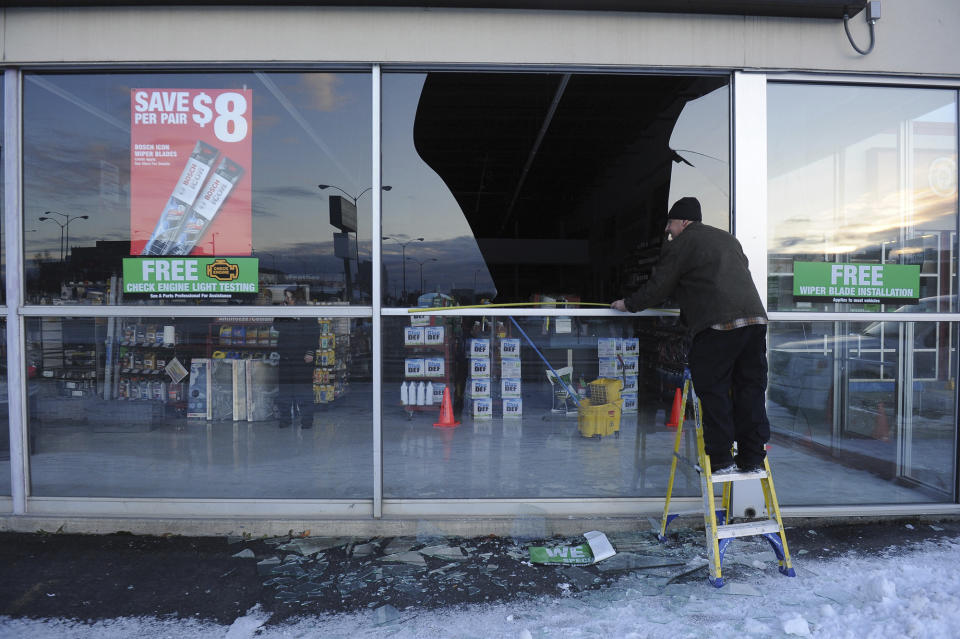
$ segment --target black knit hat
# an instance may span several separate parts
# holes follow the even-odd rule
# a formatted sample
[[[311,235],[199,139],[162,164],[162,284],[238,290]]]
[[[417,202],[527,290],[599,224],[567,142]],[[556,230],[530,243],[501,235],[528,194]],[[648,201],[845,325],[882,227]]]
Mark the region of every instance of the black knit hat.
[[[667,217],[668,219],[687,220],[698,222],[702,221],[701,207],[699,201],[694,197],[685,197],[680,199],[671,207]]]

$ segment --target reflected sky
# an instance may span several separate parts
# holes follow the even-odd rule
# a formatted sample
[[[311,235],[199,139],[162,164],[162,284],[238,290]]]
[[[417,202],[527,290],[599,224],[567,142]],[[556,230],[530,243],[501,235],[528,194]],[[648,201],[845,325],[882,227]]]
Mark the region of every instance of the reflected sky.
[[[825,255],[864,252],[884,241],[903,241],[926,231],[956,231],[956,92],[939,90],[773,84],[768,88],[769,200],[770,252],[779,255]]]
[[[700,200],[704,223],[729,231],[730,221],[729,198],[730,170],[729,159],[729,129],[728,118],[729,88],[724,86],[686,104],[670,137],[670,147],[686,161],[672,164],[669,202],[671,206],[680,198],[694,194]]]
[[[383,289],[388,303],[398,302],[401,292],[437,291],[495,298],[498,287],[510,286],[512,299],[526,299],[530,291],[611,298],[621,294],[624,267],[636,264],[635,248],[657,249],[668,204],[690,194],[702,199],[706,223],[729,228],[729,93],[725,77],[558,74],[387,74],[383,75],[383,183],[391,188],[383,193]],[[27,74],[24,85],[24,125],[25,253],[29,299],[57,293],[61,280],[106,278],[118,265],[130,233],[130,90],[143,87],[172,88],[248,89],[253,92],[252,253],[277,281],[310,280],[314,290],[343,295],[347,271],[354,283],[352,302],[368,302],[371,250],[371,79],[368,73]],[[334,228],[329,222],[329,197],[342,192],[357,200],[359,228],[347,259],[334,253]],[[479,146],[446,148],[441,138],[480,123],[484,127]],[[67,228],[38,219],[53,210],[73,219]],[[198,243],[212,251],[217,243],[215,229]],[[489,161],[492,169],[471,175],[472,165]],[[530,243],[494,247],[490,245],[504,238]],[[488,132],[498,138],[488,147],[481,142]],[[507,153],[508,157],[482,157],[476,152]]]
[[[527,301],[543,294],[597,302],[621,296],[621,288],[637,281],[638,250],[657,252],[668,207],[679,197],[692,195],[701,198],[707,223],[729,229],[729,94],[725,77],[533,73],[433,72],[426,74],[386,74],[383,79],[384,182],[394,187],[384,198],[383,227],[388,240],[384,247],[389,286],[384,295],[396,298],[398,290],[419,290],[418,274],[410,275],[410,267],[436,271],[442,264],[444,282],[436,289],[425,275],[425,290],[478,289],[483,296],[499,292],[498,301]],[[407,265],[406,286],[402,284],[404,251]]]
[[[333,233],[338,230],[329,224],[328,194],[317,189],[319,183],[333,184],[354,195],[370,185],[370,74],[266,74],[138,74],[24,76],[24,114],[25,258],[30,262],[59,259],[61,227],[37,219],[50,209],[71,216],[88,215],[90,219],[73,221],[68,228],[71,246],[93,246],[97,240],[128,242],[130,234],[129,207],[129,90],[145,86],[164,88],[249,88],[253,90],[253,250],[271,269],[343,280],[343,261],[333,257]],[[369,259],[369,196],[359,200],[359,254]]]
[[[382,222],[383,236],[392,238],[383,242],[384,265],[388,275],[384,293],[387,297],[399,298],[402,290],[420,290],[419,277],[422,262],[425,291],[469,288],[496,296],[496,290],[471,229],[458,203],[446,183],[418,154],[414,142],[414,124],[426,74],[384,74],[383,79],[383,149],[384,165],[383,182],[392,186],[392,190],[384,195]],[[403,281],[402,258],[406,258],[406,285]],[[424,237],[422,242],[412,238]]]

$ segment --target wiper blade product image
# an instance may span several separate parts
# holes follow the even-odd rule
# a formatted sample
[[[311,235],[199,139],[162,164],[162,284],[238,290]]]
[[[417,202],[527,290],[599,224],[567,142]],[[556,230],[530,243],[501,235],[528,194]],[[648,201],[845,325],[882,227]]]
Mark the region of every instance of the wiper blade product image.
[[[175,240],[167,249],[166,255],[187,255],[192,251],[228,198],[233,188],[243,175],[244,168],[228,158],[223,158],[216,170],[202,190],[200,195],[180,227]]]
[[[179,233],[188,212],[196,200],[219,153],[218,149],[202,141],[197,141],[193,151],[190,155],[168,201],[159,218],[156,226],[142,252],[143,255],[163,255],[170,254],[170,247]]]

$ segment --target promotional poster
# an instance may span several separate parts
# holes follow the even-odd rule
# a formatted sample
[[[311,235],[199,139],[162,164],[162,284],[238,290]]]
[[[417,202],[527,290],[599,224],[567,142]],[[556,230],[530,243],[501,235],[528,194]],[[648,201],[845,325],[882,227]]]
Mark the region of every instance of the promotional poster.
[[[242,256],[251,254],[252,91],[245,89],[136,89],[131,89],[131,255],[170,256]]]
[[[918,302],[920,283],[920,265],[811,262],[794,261],[793,299],[800,301],[864,304],[888,303],[913,304]]]

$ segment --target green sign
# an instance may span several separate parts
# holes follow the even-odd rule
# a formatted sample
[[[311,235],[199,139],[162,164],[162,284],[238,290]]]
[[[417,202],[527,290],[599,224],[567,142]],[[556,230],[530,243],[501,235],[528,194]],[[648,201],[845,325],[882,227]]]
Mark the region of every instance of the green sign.
[[[903,303],[916,303],[919,297],[919,265],[810,262],[794,262],[793,294],[795,300],[861,304],[894,302]]]
[[[578,546],[563,546],[551,547],[531,546],[529,550],[531,562],[541,564],[590,564],[594,563],[594,557],[589,544],[576,545]]]
[[[123,259],[123,292],[125,296],[138,296],[150,299],[228,299],[238,295],[258,293],[258,258],[176,257],[137,257]]]

